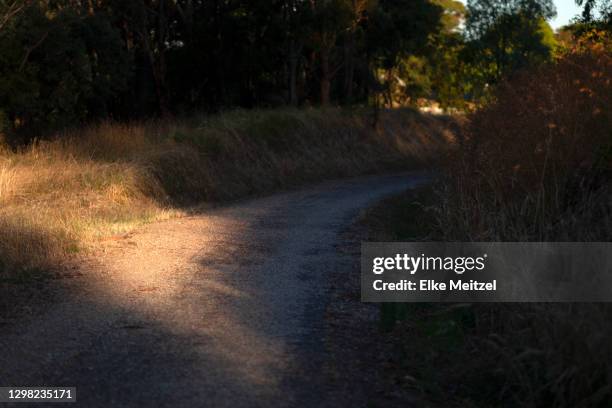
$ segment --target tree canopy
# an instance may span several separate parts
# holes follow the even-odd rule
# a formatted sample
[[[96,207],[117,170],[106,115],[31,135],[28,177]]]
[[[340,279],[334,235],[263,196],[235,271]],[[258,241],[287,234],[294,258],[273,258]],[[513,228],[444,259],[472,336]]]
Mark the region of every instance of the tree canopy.
[[[469,0],[467,7],[455,0],[193,0],[0,0],[0,133],[21,134],[26,139],[34,135],[103,118],[123,120],[243,107],[291,105],[367,104],[382,94],[386,104],[415,104],[421,99],[438,101],[444,106],[459,106],[480,95],[485,86],[520,68],[549,60],[555,39],[546,20],[555,14],[552,0]],[[586,12],[596,6],[593,0],[579,0]]]

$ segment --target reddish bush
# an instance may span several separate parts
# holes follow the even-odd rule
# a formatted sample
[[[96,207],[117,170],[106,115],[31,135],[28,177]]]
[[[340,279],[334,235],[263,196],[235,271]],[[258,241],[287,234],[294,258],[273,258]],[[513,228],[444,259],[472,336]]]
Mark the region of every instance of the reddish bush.
[[[456,203],[448,203],[446,216],[459,217],[454,223],[464,231],[453,231],[479,239],[557,239],[551,233],[551,224],[562,222],[568,211],[574,211],[589,196],[600,193],[607,183],[612,161],[610,151],[612,144],[612,59],[609,48],[600,43],[596,46],[578,47],[554,63],[515,75],[500,86],[492,103],[471,116],[460,148],[452,158],[450,165],[450,190]]]
[[[506,241],[609,241],[612,234],[612,188],[609,175],[612,170],[612,125],[611,121],[612,65],[609,43],[599,41],[596,45],[579,44],[576,48],[552,64],[516,75],[499,87],[494,102],[471,116],[458,149],[451,157],[439,208],[439,224],[445,240]],[[472,341],[491,355],[477,371],[488,373],[502,365],[504,386],[500,393],[500,401],[513,400],[510,405],[537,407],[612,407],[611,329],[608,323],[612,312],[608,304],[493,304],[477,306],[473,312],[480,323]]]

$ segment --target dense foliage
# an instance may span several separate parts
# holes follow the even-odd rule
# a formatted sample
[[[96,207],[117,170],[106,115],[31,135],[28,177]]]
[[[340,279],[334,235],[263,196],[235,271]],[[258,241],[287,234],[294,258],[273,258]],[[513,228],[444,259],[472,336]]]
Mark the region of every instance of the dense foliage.
[[[243,107],[365,101],[377,82],[372,74],[374,67],[393,67],[406,55],[423,53],[429,35],[438,29],[442,8],[426,0],[352,0],[266,0],[254,2],[239,0],[198,1],[193,0],[2,0],[0,5],[0,115],[5,131],[22,130],[32,134],[101,117],[124,119],[237,106]]]
[[[437,102],[443,108],[464,108],[477,105],[500,78],[526,66],[551,59],[556,43],[546,19],[555,14],[552,0],[469,0],[466,6],[457,0],[184,0],[0,0],[0,136],[19,143],[52,131],[101,119],[125,120],[245,107],[358,104],[413,105]],[[606,1],[584,1],[585,16],[605,7]]]

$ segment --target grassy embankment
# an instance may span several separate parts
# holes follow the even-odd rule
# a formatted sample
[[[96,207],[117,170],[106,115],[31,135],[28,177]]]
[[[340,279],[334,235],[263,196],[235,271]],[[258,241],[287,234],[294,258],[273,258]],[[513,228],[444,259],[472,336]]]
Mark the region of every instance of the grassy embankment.
[[[612,61],[609,48],[598,46],[593,49],[578,51],[553,64],[519,76],[500,87],[495,102],[470,117],[459,149],[450,155],[445,176],[438,185],[413,194],[394,198],[373,209],[367,219],[373,239],[395,240],[490,241],[609,241],[612,236],[612,186],[610,176],[612,167]],[[513,407],[612,407],[612,308],[606,304],[494,304],[441,306],[443,305],[383,305],[382,324],[389,332],[383,335],[396,338],[398,378],[407,373],[419,379],[414,385],[448,406]]]
[[[28,276],[28,271],[42,270],[60,262],[71,253],[89,248],[102,238],[126,232],[143,223],[181,215],[192,205],[204,202],[219,202],[272,191],[319,180],[415,166],[426,162],[447,146],[450,135],[445,129],[444,120],[422,116],[407,110],[384,113],[377,131],[371,127],[372,118],[365,112],[357,113],[331,109],[326,111],[313,110],[237,111],[215,116],[163,123],[120,124],[106,123],[59,135],[52,141],[41,141],[19,151],[0,148],[0,281],[18,281]]]

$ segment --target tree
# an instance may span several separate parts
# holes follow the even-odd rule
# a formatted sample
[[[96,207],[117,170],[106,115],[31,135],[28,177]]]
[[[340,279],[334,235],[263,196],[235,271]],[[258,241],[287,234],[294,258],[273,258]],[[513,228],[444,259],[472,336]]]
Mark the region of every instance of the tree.
[[[338,50],[337,46],[338,40],[342,33],[350,29],[352,22],[351,10],[347,1],[343,0],[311,0],[310,3],[313,29],[310,36],[310,44],[313,48],[318,58],[319,72],[319,82],[320,102],[322,106],[329,106],[332,81],[341,67],[339,60],[339,56],[334,53]]]
[[[374,72],[373,76],[384,84],[387,104],[392,104],[393,83],[397,81],[398,76],[395,71],[402,61],[410,57],[426,55],[430,50],[428,46],[430,35],[441,30],[441,20],[443,8],[426,0],[381,0],[369,16],[367,36],[367,48],[371,66]],[[403,64],[407,70],[418,65],[414,59],[407,65]]]
[[[442,29],[432,36],[431,42],[432,52],[428,59],[428,64],[431,68],[430,78],[432,98],[437,100],[443,109],[456,108],[466,108],[466,96],[474,91],[475,79],[475,71],[466,63],[465,52],[465,38],[460,28],[466,17],[466,9],[462,2],[454,0],[437,0],[436,4],[443,8],[442,23]]]
[[[546,19],[553,17],[556,13],[552,0],[469,0],[467,8],[468,14],[466,25],[467,36],[473,51],[473,55],[480,65],[489,71],[487,75],[489,82],[495,83],[504,75],[522,67],[549,59],[551,54],[554,37]]]
[[[580,20],[576,21],[573,28],[574,33],[579,36],[585,34],[591,30],[604,30],[608,32],[612,31],[612,1],[608,0],[576,0],[576,3],[583,8],[582,14]]]
[[[78,124],[96,117],[109,115],[109,103],[127,87],[129,74],[129,60],[122,48],[118,29],[112,25],[107,13],[84,7],[79,3],[67,1],[45,2],[30,2],[11,22],[10,27],[0,37],[0,107],[6,122],[3,129],[26,140],[35,132]]]
[[[609,23],[612,16],[612,2],[609,0],[575,0],[578,5],[583,7],[582,17],[584,21],[589,22],[595,20],[595,15],[594,11],[598,11],[600,16],[600,20],[605,21]]]

